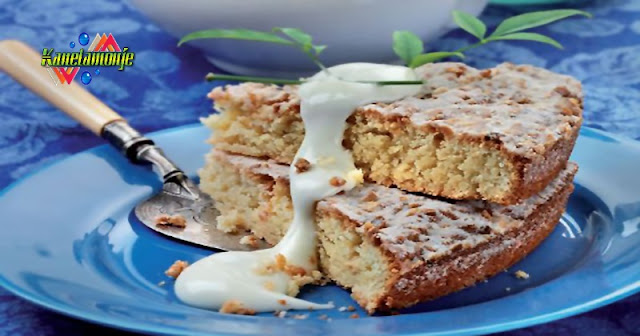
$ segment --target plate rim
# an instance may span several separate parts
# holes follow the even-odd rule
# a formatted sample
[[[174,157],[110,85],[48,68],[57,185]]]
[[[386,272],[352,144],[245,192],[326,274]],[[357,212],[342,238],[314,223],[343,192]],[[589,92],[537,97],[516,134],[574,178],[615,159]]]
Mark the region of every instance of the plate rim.
[[[33,304],[57,313],[84,321],[117,329],[135,332],[180,335],[226,335],[221,333],[206,333],[199,331],[192,331],[179,327],[154,325],[147,322],[131,322],[99,313],[83,311],[71,305],[53,302],[38,295],[27,292],[0,273],[0,285],[10,293]],[[423,336],[430,335],[469,335],[486,334],[523,328],[541,324],[584,313],[623,299],[640,292],[640,278],[638,280],[605,295],[570,307],[539,315],[507,322],[502,322],[458,330],[432,332],[428,331],[404,334],[403,335]],[[102,144],[74,153],[68,157],[45,164],[28,173],[4,187],[0,192],[0,200],[13,189],[17,187],[32,177],[57,165],[72,159],[78,155],[92,153],[110,148],[110,144]],[[592,127],[583,126],[579,133],[591,132],[614,140],[622,144],[640,149],[640,141],[621,135],[615,134]],[[188,129],[204,127],[199,122],[163,129],[145,134],[151,138]],[[302,324],[305,321],[294,321]],[[386,318],[383,316],[375,318]]]

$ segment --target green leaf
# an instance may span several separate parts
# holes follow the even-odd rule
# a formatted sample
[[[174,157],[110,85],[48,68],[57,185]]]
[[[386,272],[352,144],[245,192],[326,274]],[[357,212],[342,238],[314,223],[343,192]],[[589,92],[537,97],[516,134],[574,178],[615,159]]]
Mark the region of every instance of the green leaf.
[[[246,29],[210,29],[208,30],[197,31],[186,35],[178,42],[178,46],[190,41],[200,39],[218,38],[227,39],[247,40],[292,45],[292,42],[271,32],[264,32]]]
[[[491,35],[490,37],[500,36],[547,24],[572,16],[581,15],[588,17],[592,15],[584,11],[571,9],[559,9],[557,10],[553,10],[533,12],[519,15],[504,20]]]
[[[549,44],[559,49],[563,49],[563,47],[560,43],[553,39],[547,36],[536,33],[524,32],[517,33],[509,34],[496,37],[491,37],[487,39],[488,41],[499,40],[521,40],[534,41]]]
[[[393,50],[406,64],[410,64],[415,57],[420,54],[424,51],[424,45],[422,40],[418,36],[413,33],[409,31],[395,31],[393,34]]]
[[[463,54],[459,52],[432,52],[418,55],[413,58],[409,65],[411,68],[415,68],[424,64],[431,63],[440,60],[444,58],[455,56],[455,57],[464,58]]]
[[[467,13],[456,10],[455,9],[452,13],[454,21],[459,27],[481,40],[484,38],[487,29],[485,24],[481,21],[475,17]]]
[[[327,46],[325,45],[314,45],[313,48],[317,56],[319,54],[326,49]]]
[[[312,37],[308,34],[299,29],[295,28],[280,28],[278,27],[273,29],[274,32],[280,32],[287,36],[293,41],[299,45],[304,51],[309,51],[313,47],[312,42]]]

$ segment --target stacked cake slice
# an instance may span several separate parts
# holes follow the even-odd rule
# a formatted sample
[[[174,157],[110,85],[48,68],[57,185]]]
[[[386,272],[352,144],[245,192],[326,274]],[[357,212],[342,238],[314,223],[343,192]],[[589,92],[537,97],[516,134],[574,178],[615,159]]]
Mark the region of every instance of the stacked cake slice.
[[[567,162],[582,122],[582,96],[580,83],[571,78],[534,67],[503,64],[493,69],[478,70],[459,63],[427,64],[417,70],[426,83],[418,95],[387,104],[377,103],[359,107],[348,121],[343,145],[352,151],[356,166],[364,171],[366,183],[350,191],[318,202],[316,212],[321,270],[335,282],[352,290],[354,298],[370,312],[405,307],[461,289],[498,272],[518,261],[533,249],[553,230],[565,207],[578,166]],[[201,170],[201,188],[214,198],[221,213],[218,224],[225,230],[249,230],[273,244],[283,236],[292,217],[292,208],[289,194],[288,167],[304,136],[304,129],[299,113],[300,105],[295,86],[276,86],[248,83],[213,90],[210,95],[221,113],[204,120],[213,130],[212,142],[216,148],[208,155],[205,168]]]

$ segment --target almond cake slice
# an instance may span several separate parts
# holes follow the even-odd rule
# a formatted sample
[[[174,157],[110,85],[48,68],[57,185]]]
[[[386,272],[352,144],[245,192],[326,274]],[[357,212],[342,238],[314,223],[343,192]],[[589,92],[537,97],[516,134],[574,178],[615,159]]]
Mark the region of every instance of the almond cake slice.
[[[582,122],[582,93],[580,83],[573,78],[528,65],[502,64],[492,69],[480,70],[458,63],[433,63],[415,69],[426,81],[420,93],[389,104],[376,103],[359,107],[348,121],[343,145],[352,151],[356,166],[362,169],[368,181],[405,190],[454,199],[480,199],[502,204],[514,204],[542,190],[564,168],[572,150]],[[209,95],[219,112],[202,121],[214,131],[211,141],[219,149],[235,153],[270,159],[290,164],[304,136],[304,128],[299,114],[300,104],[296,86],[280,86],[252,83],[215,88]]]
[[[500,272],[523,258],[551,233],[561,217],[573,187],[572,180],[578,167],[570,161],[543,190],[518,204],[506,206],[482,201],[454,201],[413,194],[397,189],[374,184],[365,184],[343,194],[329,197],[317,203],[315,217],[319,242],[318,252],[321,271],[330,279],[352,291],[352,297],[369,312],[403,308],[459,290]],[[212,196],[221,213],[219,224],[228,230],[245,229],[275,245],[285,233],[293,215],[288,178],[289,167],[276,162],[227,153],[215,149],[207,155],[205,167],[200,171],[201,189]]]

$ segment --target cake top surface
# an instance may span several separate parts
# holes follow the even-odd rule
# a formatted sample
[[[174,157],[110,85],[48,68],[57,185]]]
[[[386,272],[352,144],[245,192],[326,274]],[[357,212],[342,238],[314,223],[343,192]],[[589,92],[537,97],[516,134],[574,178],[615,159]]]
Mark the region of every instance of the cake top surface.
[[[355,223],[357,232],[374,237],[382,247],[399,260],[429,260],[449,253],[459,245],[463,247],[471,247],[489,240],[495,236],[511,230],[523,224],[525,219],[542,204],[551,198],[569,182],[578,169],[576,164],[569,162],[567,166],[543,191],[516,205],[505,206],[481,201],[454,201],[413,194],[394,188],[390,188],[374,184],[364,184],[343,194],[329,197],[318,203],[318,209],[337,213]],[[267,176],[273,179],[288,179],[288,167],[277,163],[213,150],[212,155],[231,164],[235,167],[256,175]]]
[[[359,107],[355,113],[369,113],[393,120],[403,120],[417,127],[425,127],[438,130],[444,134],[482,139],[501,143],[507,151],[528,157],[543,153],[560,139],[570,136],[580,124],[582,119],[582,93],[580,83],[573,78],[533,66],[504,63],[494,68],[481,70],[459,63],[442,62],[424,65],[416,69],[419,77],[425,79],[425,83],[417,96],[407,97],[388,104],[378,103],[369,104]],[[247,113],[268,107],[273,109],[273,113],[299,113],[299,99],[296,86],[279,86],[254,83],[244,83],[215,88],[209,95],[219,107],[241,109]]]

